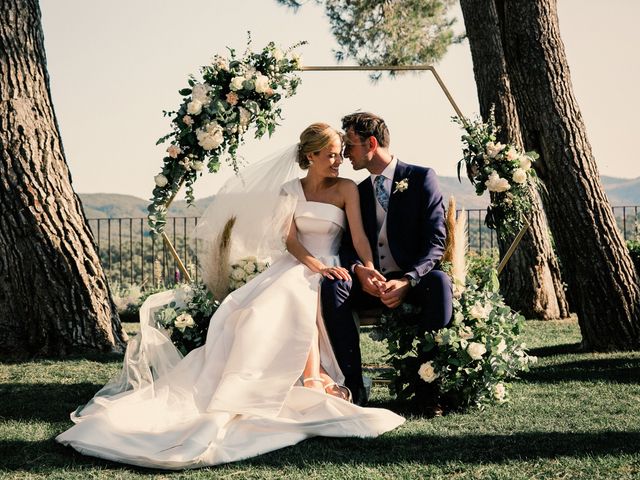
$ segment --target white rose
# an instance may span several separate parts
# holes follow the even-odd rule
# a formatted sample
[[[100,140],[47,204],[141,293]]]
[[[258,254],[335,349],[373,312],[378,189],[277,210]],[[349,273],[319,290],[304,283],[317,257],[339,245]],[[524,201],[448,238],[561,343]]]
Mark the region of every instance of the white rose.
[[[526,182],[527,178],[527,174],[525,170],[521,168],[517,168],[513,173],[512,178],[515,183],[522,184]]]
[[[504,400],[506,393],[506,389],[503,383],[499,383],[494,386],[493,393],[494,398],[500,402]]]
[[[240,126],[245,127],[249,124],[251,117],[251,112],[247,109],[243,107],[239,107],[239,115],[240,119],[239,120]]]
[[[491,311],[491,306],[489,305],[483,307],[479,302],[476,302],[469,311],[469,315],[473,318],[479,320],[486,319]]]
[[[510,147],[508,151],[506,153],[506,159],[510,161],[516,160],[518,157],[518,153],[515,148],[511,147]]]
[[[241,268],[234,268],[231,273],[231,277],[232,279],[237,281],[241,281],[245,280],[246,276],[246,272]]]
[[[499,343],[496,348],[496,352],[497,354],[501,354],[505,351],[507,347],[506,343],[504,339],[501,339]]]
[[[520,167],[521,168],[526,171],[530,168],[532,163],[531,159],[528,155],[524,154],[519,157],[519,161]]]
[[[163,174],[159,174],[153,177],[156,185],[161,188],[167,185],[168,183],[168,179]]]
[[[487,155],[491,158],[495,158],[505,147],[505,145],[504,145],[499,142],[496,143],[492,142],[488,142],[486,146],[486,151]]]
[[[201,101],[195,100],[193,100],[189,102],[187,106],[187,110],[188,114],[193,115],[197,115],[201,113],[203,105]]]
[[[237,76],[232,79],[230,85],[230,89],[233,91],[238,91],[243,89],[243,85],[246,79],[242,76]]]
[[[175,327],[181,330],[183,330],[186,328],[191,327],[195,325],[195,323],[191,315],[187,313],[183,313],[176,318],[174,323]]]
[[[493,171],[489,176],[488,180],[484,183],[490,191],[495,192],[503,192],[509,190],[510,186],[509,182],[505,179],[500,177],[496,171]]]
[[[257,93],[265,93],[269,91],[270,90],[269,79],[267,76],[262,75],[258,75],[255,81],[255,89]]]
[[[256,263],[256,268],[258,272],[262,272],[266,270],[268,268],[268,264],[269,263],[260,261]]]
[[[433,382],[438,376],[439,378],[439,374],[435,372],[432,361],[430,361],[421,365],[418,371],[420,378],[426,382],[429,383]]]
[[[215,122],[211,122],[196,131],[198,142],[201,147],[206,150],[211,150],[216,148],[221,145],[224,139],[222,127]]]
[[[252,262],[248,262],[243,268],[248,274],[251,274],[255,272],[256,270],[256,264]]]
[[[467,348],[467,352],[472,360],[480,360],[485,353],[486,353],[486,349],[484,345],[480,343],[474,342],[470,342]]]
[[[276,48],[273,52],[273,56],[276,61],[279,61],[283,59],[284,58],[284,54],[280,49]]]

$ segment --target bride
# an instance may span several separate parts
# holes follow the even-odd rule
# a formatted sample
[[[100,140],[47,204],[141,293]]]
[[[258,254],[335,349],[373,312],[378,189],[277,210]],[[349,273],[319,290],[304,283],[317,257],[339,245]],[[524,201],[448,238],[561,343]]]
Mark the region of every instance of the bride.
[[[401,425],[405,419],[385,409],[359,407],[350,402],[350,391],[341,385],[344,380],[326,333],[319,305],[319,285],[323,277],[349,279],[349,271],[339,266],[337,253],[343,231],[349,227],[362,263],[372,265],[372,254],[362,227],[357,186],[351,181],[338,177],[343,142],[339,133],[324,123],[314,123],[302,132],[298,145],[251,167],[225,185],[198,225],[198,235],[211,237],[230,214],[238,216],[232,240],[234,258],[247,251],[275,253],[274,245],[286,237],[286,248],[267,270],[227,296],[211,319],[206,343],[183,358],[159,330],[154,329],[153,310],[179,299],[178,290],[152,295],[140,309],[141,331],[128,345],[122,374],[104,387],[89,403],[72,414],[75,425],[55,438],[84,454],[140,466],[169,469],[195,468],[240,460],[288,446],[314,436],[341,437],[374,437]],[[299,168],[308,170],[305,178],[298,179]]]

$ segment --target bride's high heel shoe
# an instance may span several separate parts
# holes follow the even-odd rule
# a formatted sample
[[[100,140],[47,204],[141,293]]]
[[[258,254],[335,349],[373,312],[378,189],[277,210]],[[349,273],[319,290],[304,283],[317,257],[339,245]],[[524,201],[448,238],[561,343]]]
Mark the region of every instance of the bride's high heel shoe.
[[[306,387],[308,383],[317,382],[321,384],[323,389],[326,394],[348,401],[350,403],[352,403],[352,394],[348,387],[338,384],[330,379],[329,383],[325,384],[325,379],[320,377],[308,377],[303,380],[302,384]]]
[[[324,386],[325,393],[332,396],[343,399],[350,403],[353,403],[352,394],[349,388],[343,385],[338,384],[335,382],[331,382]]]

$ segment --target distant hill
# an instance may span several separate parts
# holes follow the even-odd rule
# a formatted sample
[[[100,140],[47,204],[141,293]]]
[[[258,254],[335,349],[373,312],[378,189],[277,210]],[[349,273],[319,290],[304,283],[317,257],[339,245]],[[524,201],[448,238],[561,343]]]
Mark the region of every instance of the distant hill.
[[[98,194],[79,194],[87,218],[109,218],[128,217],[139,218],[146,217],[148,201],[129,195],[102,193]],[[458,208],[475,209],[484,209],[488,204],[487,196],[478,197],[469,182],[465,177],[461,184],[456,177],[446,177],[442,176],[438,178],[446,201],[451,195],[455,196]],[[640,205],[640,177],[633,179],[626,179],[604,176],[600,178],[610,202],[613,206],[632,205]],[[174,201],[170,210],[170,216],[179,217],[199,216],[214,197],[210,196],[197,200],[195,207],[187,207],[186,201]]]

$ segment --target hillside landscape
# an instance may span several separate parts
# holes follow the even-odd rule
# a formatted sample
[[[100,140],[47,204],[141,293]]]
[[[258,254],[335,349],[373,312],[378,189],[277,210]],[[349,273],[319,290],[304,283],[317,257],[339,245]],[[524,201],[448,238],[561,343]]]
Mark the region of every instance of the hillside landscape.
[[[80,195],[86,216],[90,219],[127,217],[138,218],[146,217],[148,201],[134,196],[118,194],[102,193],[81,194]],[[635,205],[640,205],[640,177],[633,179],[627,179],[603,176],[601,180],[612,206]],[[488,196],[478,197],[469,182],[465,178],[461,184],[456,177],[447,177],[443,176],[439,178],[445,200],[453,194],[456,199],[458,208],[473,209],[485,209],[488,203]],[[176,201],[171,205],[170,216],[177,217],[199,217],[214,197],[210,196],[197,200],[196,205],[192,207],[188,207],[185,201]]]

